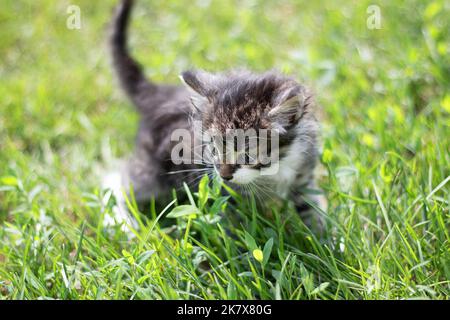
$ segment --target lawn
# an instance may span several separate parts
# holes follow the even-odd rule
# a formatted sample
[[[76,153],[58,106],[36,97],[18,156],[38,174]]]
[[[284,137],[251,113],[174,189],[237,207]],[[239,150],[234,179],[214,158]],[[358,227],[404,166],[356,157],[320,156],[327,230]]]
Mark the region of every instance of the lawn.
[[[2,0],[0,23],[0,299],[412,299],[417,298],[448,299],[450,295],[450,31],[448,1],[238,1],[208,0],[184,1],[140,0],[137,4],[131,28],[131,47],[152,80],[178,83],[178,73],[193,66],[215,71],[243,67],[259,71],[275,68],[292,75],[313,88],[319,101],[323,146],[318,180],[329,200],[324,235],[308,230],[287,202],[265,210],[257,208],[258,197],[245,201],[235,194],[234,201],[221,195],[219,182],[204,179],[198,191],[187,186],[170,203],[155,200],[147,212],[139,212],[131,199],[129,205],[140,224],[131,237],[118,226],[104,227],[103,220],[115,203],[110,191],[101,189],[101,176],[121,158],[132,152],[138,117],[119,89],[112,72],[107,44],[108,24],[116,1],[62,0]],[[66,27],[67,7],[73,3],[81,8],[81,30]],[[196,206],[199,214],[174,218],[165,216],[180,204]],[[379,29],[367,25],[371,3],[379,6],[381,18]],[[179,196],[185,191],[190,196],[184,201]]]

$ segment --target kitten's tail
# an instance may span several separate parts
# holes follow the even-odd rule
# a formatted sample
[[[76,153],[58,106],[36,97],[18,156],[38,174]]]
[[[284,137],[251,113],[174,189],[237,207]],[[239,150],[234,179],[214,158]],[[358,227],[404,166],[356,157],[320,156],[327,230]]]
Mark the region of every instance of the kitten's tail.
[[[145,101],[157,92],[157,86],[147,80],[140,66],[129,54],[127,47],[127,38],[126,34],[131,10],[135,0],[123,0],[116,10],[116,12],[112,24],[112,33],[110,38],[110,42],[114,67],[122,88],[139,110],[143,110],[145,106]]]

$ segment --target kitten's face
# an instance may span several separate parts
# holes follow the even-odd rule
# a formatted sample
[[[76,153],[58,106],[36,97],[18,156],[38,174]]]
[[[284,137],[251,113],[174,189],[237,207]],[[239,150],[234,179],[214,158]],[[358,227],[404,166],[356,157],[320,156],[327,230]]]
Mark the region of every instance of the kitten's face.
[[[305,97],[305,89],[293,80],[270,73],[259,75],[247,73],[234,73],[226,75],[214,75],[204,72],[187,71],[183,73],[181,79],[193,90],[192,101],[194,111],[193,118],[201,121],[202,131],[210,133],[212,138],[209,147],[216,170],[223,179],[239,185],[247,185],[255,182],[263,176],[267,169],[278,164],[288,151],[296,137],[299,123],[308,105],[308,101]],[[243,132],[253,134],[237,142],[239,138],[232,138]],[[269,159],[261,157],[263,148]]]

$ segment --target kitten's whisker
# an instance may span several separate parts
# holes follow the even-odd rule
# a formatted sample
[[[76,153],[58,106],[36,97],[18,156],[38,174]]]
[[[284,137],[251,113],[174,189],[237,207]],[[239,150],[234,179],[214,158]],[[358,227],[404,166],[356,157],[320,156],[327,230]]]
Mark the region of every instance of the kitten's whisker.
[[[187,184],[185,185],[188,185],[188,187],[192,187],[192,185],[199,181],[204,175],[205,174],[200,174],[200,175],[195,177],[189,181],[185,183]],[[209,173],[204,172],[207,174]]]
[[[263,195],[267,197],[271,200],[275,199],[274,198],[272,193],[268,191],[271,189],[265,189],[264,190],[265,186],[257,184],[258,183],[252,182],[251,183],[258,191],[262,193],[262,195]]]

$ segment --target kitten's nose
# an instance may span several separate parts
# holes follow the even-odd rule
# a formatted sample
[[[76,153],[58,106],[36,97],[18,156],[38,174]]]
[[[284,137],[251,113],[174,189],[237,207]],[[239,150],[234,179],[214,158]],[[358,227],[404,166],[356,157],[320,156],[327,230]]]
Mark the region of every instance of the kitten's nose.
[[[230,165],[223,164],[225,165],[221,165],[220,168],[219,172],[222,179],[227,180],[231,180],[233,177],[233,167]]]

